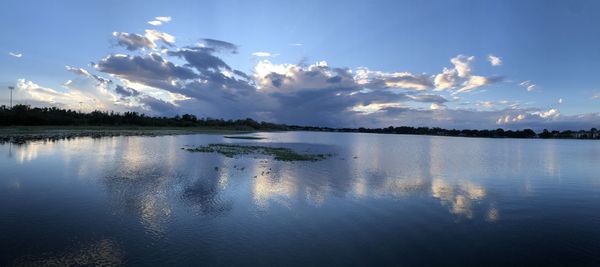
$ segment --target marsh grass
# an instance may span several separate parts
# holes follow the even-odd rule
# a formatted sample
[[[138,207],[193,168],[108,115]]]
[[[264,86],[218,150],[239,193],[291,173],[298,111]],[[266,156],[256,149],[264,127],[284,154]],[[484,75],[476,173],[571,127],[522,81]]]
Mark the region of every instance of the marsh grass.
[[[272,156],[275,160],[284,161],[317,161],[325,159],[332,154],[301,154],[289,148],[279,147],[274,147],[250,145],[230,144],[208,144],[210,145],[190,148],[184,148],[189,152],[218,153],[231,158],[241,155],[258,154]]]

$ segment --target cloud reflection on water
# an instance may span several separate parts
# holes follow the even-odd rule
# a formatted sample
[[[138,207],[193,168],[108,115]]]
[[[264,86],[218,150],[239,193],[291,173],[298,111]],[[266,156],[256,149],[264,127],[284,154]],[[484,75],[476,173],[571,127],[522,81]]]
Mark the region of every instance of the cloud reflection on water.
[[[272,204],[293,208],[300,200],[315,207],[323,206],[331,198],[379,199],[386,198],[397,199],[426,194],[440,201],[454,215],[466,218],[475,218],[474,208],[489,202],[487,191],[482,185],[469,180],[444,177],[440,174],[449,172],[453,167],[444,150],[444,140],[434,139],[424,139],[429,152],[421,155],[427,157],[403,158],[400,165],[397,158],[385,156],[395,152],[381,140],[377,143],[359,142],[337,156],[322,162],[301,163],[279,162],[262,158],[243,157],[233,159],[214,154],[191,154],[181,150],[182,144],[175,136],[158,138],[138,137],[91,139],[82,138],[54,143],[30,143],[15,149],[20,163],[32,161],[41,156],[50,155],[60,148],[66,164],[72,164],[77,171],[77,177],[90,177],[100,174],[99,180],[105,187],[115,211],[127,214],[137,214],[141,224],[154,234],[160,234],[172,215],[174,206],[182,203],[199,215],[209,215],[226,214],[234,208],[235,202],[230,196],[232,183],[237,185],[236,194],[250,193],[254,206],[259,210],[268,211]],[[499,206],[490,207],[480,215],[492,221],[499,219]],[[397,168],[396,166],[419,166],[410,168]],[[92,149],[95,153],[85,153]],[[240,190],[239,186],[249,186]],[[483,159],[471,159],[475,162]]]

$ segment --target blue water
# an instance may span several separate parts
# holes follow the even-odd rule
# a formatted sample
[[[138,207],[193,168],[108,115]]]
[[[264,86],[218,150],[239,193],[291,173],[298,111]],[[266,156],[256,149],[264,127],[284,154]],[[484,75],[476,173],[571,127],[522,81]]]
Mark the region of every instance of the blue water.
[[[225,139],[219,135],[188,135],[184,136],[83,138],[53,142],[34,142],[23,145],[0,144],[0,265],[118,265],[135,266],[256,265],[303,266],[307,265],[486,266],[600,266],[600,141],[492,139],[338,133],[288,132],[254,134],[267,138],[262,140]],[[209,143],[267,143],[312,153],[335,153],[331,158],[316,162],[280,162],[264,156],[225,157],[218,154],[186,152],[182,147]]]

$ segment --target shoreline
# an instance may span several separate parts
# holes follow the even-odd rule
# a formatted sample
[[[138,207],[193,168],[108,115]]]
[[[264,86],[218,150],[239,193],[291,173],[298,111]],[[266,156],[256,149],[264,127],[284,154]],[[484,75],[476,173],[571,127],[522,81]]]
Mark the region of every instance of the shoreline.
[[[14,127],[0,127],[0,144],[10,143],[15,144],[24,144],[31,141],[54,141],[84,137],[98,138],[103,137],[128,136],[156,136],[179,135],[202,134],[236,134],[251,133],[256,131],[228,129],[224,128],[198,127],[154,127],[132,126],[59,126],[18,126]]]
[[[31,141],[55,141],[69,139],[88,137],[94,138],[124,136],[146,136],[150,137],[157,136],[180,135],[205,134],[228,135],[243,134],[261,132],[277,132],[286,130],[270,129],[245,129],[245,130],[222,127],[200,127],[148,126],[0,126],[0,144],[12,143],[13,144],[24,144]],[[289,129],[288,131],[322,132],[343,133],[362,133],[371,134],[394,135],[434,136],[447,137],[477,138],[496,139],[525,139],[544,140],[548,139],[569,140],[599,140],[597,139],[566,137],[555,137],[543,138],[538,136],[534,137],[502,137],[480,136],[445,135],[425,134],[395,133],[350,131]]]

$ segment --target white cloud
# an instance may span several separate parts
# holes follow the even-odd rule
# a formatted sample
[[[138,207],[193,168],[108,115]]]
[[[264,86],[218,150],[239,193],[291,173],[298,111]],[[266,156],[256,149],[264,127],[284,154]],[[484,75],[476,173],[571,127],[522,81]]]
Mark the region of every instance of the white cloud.
[[[442,104],[432,103],[431,102],[430,109],[433,110],[442,110],[446,109],[446,106]]]
[[[534,84],[527,86],[527,91],[530,92],[534,90],[535,90],[536,86],[537,85]]]
[[[303,44],[301,43],[292,43],[289,45],[294,46],[303,46]]]
[[[559,98],[558,100],[558,104],[562,104],[563,102],[563,98]]]
[[[527,118],[527,114],[519,114],[517,115],[512,116],[510,115],[506,115],[499,118],[498,119],[496,122],[496,124],[506,124],[519,122],[524,120]]]
[[[434,79],[434,84],[436,88],[436,90],[440,90],[449,89],[453,88],[457,82],[456,71],[457,70],[452,69],[444,68],[442,72],[442,73],[436,75]]]
[[[534,123],[545,122],[556,119],[560,116],[560,112],[556,109],[548,109],[550,110],[545,110],[530,112],[511,114],[504,115],[499,118],[496,123],[499,124],[524,123]]]
[[[160,17],[155,17],[155,20],[148,21],[148,24],[155,26],[159,26],[165,23],[167,23],[171,21],[171,17],[165,16],[158,16]]]
[[[456,91],[455,94],[473,91],[477,88],[487,85],[491,83],[490,79],[487,78],[483,76],[479,76],[473,75],[472,77],[471,75],[467,81],[463,83],[463,87]]]
[[[436,91],[439,91],[449,89],[453,90],[460,86],[460,88],[452,94],[456,94],[470,92],[480,87],[494,83],[503,79],[500,77],[488,77],[472,74],[472,69],[471,65],[475,58],[474,56],[458,55],[450,60],[455,67],[451,69],[445,67],[442,72],[434,76],[433,81]]]
[[[457,71],[458,77],[460,77],[464,78],[470,76],[472,69],[471,70],[471,65],[475,58],[474,56],[470,56],[468,57],[463,55],[459,55],[451,59],[451,63],[455,65],[455,70]]]
[[[258,57],[271,57],[272,55],[272,54],[268,52],[264,52],[258,51],[260,52],[256,52],[252,53],[253,56]]]
[[[488,60],[492,66],[498,66],[502,65],[502,60],[501,58],[490,54],[489,56],[488,54]]]
[[[77,103],[85,100],[86,98],[80,94],[60,92],[59,91],[41,86],[31,81],[23,79],[18,79],[16,85],[18,97],[16,98],[26,101],[26,102],[31,101],[39,103],[56,104],[64,104],[67,106],[73,106],[71,104]]]
[[[537,85],[532,83],[532,82],[528,80],[520,83],[519,85],[525,88],[529,92],[534,91],[537,87]]]
[[[65,66],[66,70],[73,73],[84,76],[89,77],[92,75],[86,70],[81,68],[78,68],[70,66],[66,65],[68,66]]]
[[[476,105],[481,106],[488,108],[494,107],[496,104],[494,102],[490,101],[482,101],[477,103],[476,104]]]
[[[18,58],[20,58],[24,55],[21,53],[19,53],[9,52],[8,54],[11,56]]]
[[[168,22],[169,22],[173,19],[169,16],[159,16],[154,18],[156,19],[156,20],[167,23]]]
[[[534,112],[533,111],[532,115],[536,115],[540,117],[545,119],[550,118],[554,118],[560,116],[560,112],[556,109],[550,109],[546,111]]]
[[[600,93],[598,93],[594,95],[593,94],[592,99],[600,99]]]
[[[145,30],[145,32],[144,36],[149,39],[153,43],[159,40],[160,40],[168,44],[173,44],[175,41],[175,37],[169,34],[155,30],[149,29],[150,30]],[[155,44],[152,48],[153,48],[157,47],[156,46]]]
[[[351,109],[352,111],[367,115],[379,112],[387,108],[398,108],[403,106],[399,103],[370,103],[372,104],[364,105],[362,104],[354,106]]]

